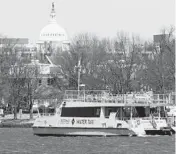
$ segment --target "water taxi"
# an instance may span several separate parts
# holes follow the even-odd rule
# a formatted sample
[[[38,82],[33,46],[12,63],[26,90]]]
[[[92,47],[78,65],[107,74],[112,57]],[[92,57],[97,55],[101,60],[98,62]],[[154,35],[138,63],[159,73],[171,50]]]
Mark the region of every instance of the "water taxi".
[[[171,130],[167,123],[164,113],[164,106],[169,105],[169,102],[164,99],[163,95],[150,96],[142,94],[128,94],[112,96],[108,91],[94,90],[87,91],[87,90],[80,91],[74,90],[69,90],[65,92],[64,100],[56,110],[55,116],[44,116],[39,118],[35,120],[33,127],[33,131],[35,135],[46,135],[69,136],[133,136],[140,136],[148,134],[154,135],[155,134],[170,134]]]

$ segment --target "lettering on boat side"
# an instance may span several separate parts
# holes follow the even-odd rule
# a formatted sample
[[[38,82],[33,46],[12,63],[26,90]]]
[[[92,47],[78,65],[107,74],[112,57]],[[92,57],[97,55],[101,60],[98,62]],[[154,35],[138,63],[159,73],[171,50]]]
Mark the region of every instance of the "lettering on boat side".
[[[94,124],[94,120],[84,119],[79,120],[81,119],[75,121],[77,122],[75,123],[80,124]]]
[[[61,121],[61,124],[69,124],[70,122],[70,120],[68,119],[61,119],[60,123]]]
[[[73,124],[71,125],[79,124],[88,125],[86,124],[90,125],[93,125],[94,124],[94,120],[86,119],[78,119],[72,118],[74,119],[62,119],[60,120],[60,124]]]

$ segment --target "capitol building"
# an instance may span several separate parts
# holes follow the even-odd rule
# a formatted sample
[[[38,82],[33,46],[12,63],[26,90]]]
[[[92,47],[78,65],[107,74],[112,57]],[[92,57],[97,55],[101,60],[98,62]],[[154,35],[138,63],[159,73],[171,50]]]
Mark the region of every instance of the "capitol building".
[[[57,23],[56,19],[56,15],[54,2],[53,1],[50,14],[49,23],[41,29],[38,42],[37,43],[37,51],[31,60],[31,63],[27,65],[32,66],[36,65],[39,67],[40,73],[40,78],[39,86],[44,85],[44,86],[51,85],[52,78],[52,74],[57,74],[59,78],[63,78],[61,74],[62,70],[60,65],[53,62],[53,57],[59,52],[69,51],[70,44],[67,33],[66,32],[64,28],[63,28]]]
[[[56,15],[54,2],[53,1],[50,16],[49,22],[40,32],[39,39],[37,43],[39,46],[39,50],[42,52],[47,52],[47,49],[50,48],[55,51],[59,50],[66,51],[64,50],[69,50],[69,45],[70,43],[68,39],[68,36],[64,28],[63,28],[57,23],[56,19]]]
[[[59,93],[58,89],[54,87],[55,82],[55,78],[58,78],[64,82],[67,83],[66,79],[63,76],[62,69],[60,65],[53,62],[53,57],[59,52],[69,51],[70,44],[67,33],[66,33],[65,29],[60,26],[57,22],[56,19],[56,15],[54,2],[53,1],[50,14],[49,23],[41,29],[39,36],[39,39],[36,44],[37,48],[37,51],[33,53],[31,60],[32,61],[26,65],[29,67],[37,67],[39,71],[38,80],[38,88],[36,89],[36,93],[37,97],[35,97],[34,102],[34,108],[38,106],[39,103],[41,106],[41,103],[46,106],[47,106],[53,102],[57,103],[57,98],[56,100],[55,95]],[[30,52],[25,52],[28,53]],[[30,54],[32,53],[31,51]]]

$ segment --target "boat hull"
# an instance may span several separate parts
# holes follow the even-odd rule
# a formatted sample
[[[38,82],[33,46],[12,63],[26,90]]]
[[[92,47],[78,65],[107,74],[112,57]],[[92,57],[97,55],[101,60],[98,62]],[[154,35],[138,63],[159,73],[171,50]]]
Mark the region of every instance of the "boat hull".
[[[133,131],[128,129],[129,128],[82,128],[60,127],[33,127],[33,129],[34,135],[45,136],[136,136],[136,135]]]

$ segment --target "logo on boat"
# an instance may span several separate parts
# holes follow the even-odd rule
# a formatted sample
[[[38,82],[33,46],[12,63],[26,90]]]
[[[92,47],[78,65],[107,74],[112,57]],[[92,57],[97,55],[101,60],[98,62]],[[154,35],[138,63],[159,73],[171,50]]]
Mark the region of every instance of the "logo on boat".
[[[70,120],[68,119],[61,119],[60,123],[63,124],[69,124]]]
[[[72,121],[72,125],[74,125],[75,121],[73,117]]]

